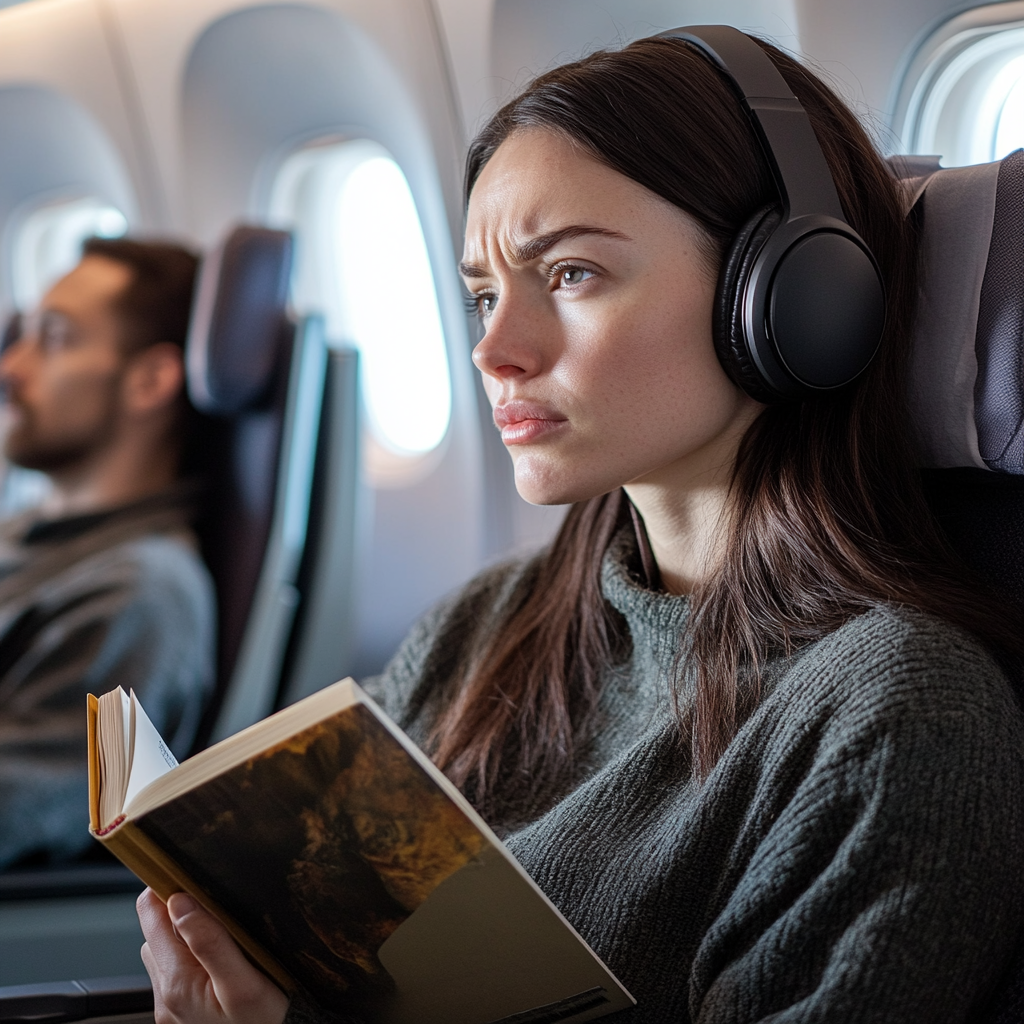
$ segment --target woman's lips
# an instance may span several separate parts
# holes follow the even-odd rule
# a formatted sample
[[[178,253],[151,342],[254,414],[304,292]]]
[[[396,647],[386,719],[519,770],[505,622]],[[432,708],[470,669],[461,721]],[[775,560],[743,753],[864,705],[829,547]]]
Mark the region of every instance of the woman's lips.
[[[500,428],[503,444],[514,445],[528,443],[559,429],[568,422],[566,418],[551,410],[537,404],[521,401],[511,401],[495,407],[493,415],[495,424]]]

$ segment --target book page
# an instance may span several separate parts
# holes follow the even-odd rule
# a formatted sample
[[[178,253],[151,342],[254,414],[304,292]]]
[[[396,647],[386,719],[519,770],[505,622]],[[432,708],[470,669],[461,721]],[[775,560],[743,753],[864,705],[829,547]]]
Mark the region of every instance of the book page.
[[[101,696],[98,701],[97,744],[99,751],[99,810],[101,825],[106,826],[120,813],[126,788],[128,760],[130,756],[129,743],[129,700],[122,688],[119,687]]]
[[[123,809],[127,810],[135,796],[150,783],[177,766],[178,762],[149,718],[132,689],[130,700],[130,723],[131,751],[128,783],[123,805]]]
[[[148,874],[169,892],[180,885],[243,938],[255,956],[326,1004],[355,1000],[374,1024],[480,1024],[484,1022],[586,1021],[627,1007],[634,1001],[511,856],[456,788],[350,679],[322,690],[171,769],[158,735],[133,693],[134,749],[127,819],[101,840],[144,878]],[[146,759],[158,775],[147,783]]]
[[[131,707],[129,698],[122,687],[118,686],[117,691],[120,698],[121,708],[121,723],[123,732],[124,750],[124,766],[130,766],[131,758],[131,731],[130,723]]]

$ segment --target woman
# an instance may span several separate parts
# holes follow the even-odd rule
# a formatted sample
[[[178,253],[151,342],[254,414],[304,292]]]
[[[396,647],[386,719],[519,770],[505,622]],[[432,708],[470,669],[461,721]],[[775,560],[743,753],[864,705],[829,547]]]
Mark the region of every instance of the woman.
[[[1024,880],[1017,864],[1024,834],[1024,725],[1003,671],[1023,653],[1006,612],[967,585],[931,525],[916,483],[904,404],[916,241],[897,187],[854,118],[819,80],[775,48],[760,43],[808,113],[849,221],[875,253],[887,290],[886,326],[878,356],[855,382],[828,397],[766,405],[734,383],[717,358],[713,337],[723,253],[754,213],[779,201],[765,158],[727,80],[707,58],[677,39],[648,39],[550,72],[495,116],[469,152],[464,280],[487,331],[474,352],[523,496],[534,503],[574,503],[554,545],[535,559],[489,570],[420,624],[371,691],[479,806],[529,872],[638,999],[632,1021],[965,1021],[982,1006],[1024,922]],[[181,894],[164,906],[147,893],[139,902],[161,1021],[330,1019],[319,1010],[286,998],[246,963],[220,926]]]

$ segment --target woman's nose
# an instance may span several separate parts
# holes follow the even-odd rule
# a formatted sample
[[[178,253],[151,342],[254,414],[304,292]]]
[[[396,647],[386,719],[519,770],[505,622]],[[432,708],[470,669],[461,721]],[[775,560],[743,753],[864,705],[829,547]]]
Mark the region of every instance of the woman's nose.
[[[526,308],[517,309],[503,298],[487,322],[485,335],[473,350],[472,358],[475,365],[483,374],[502,380],[534,376],[543,368],[545,356],[538,339],[543,336]]]

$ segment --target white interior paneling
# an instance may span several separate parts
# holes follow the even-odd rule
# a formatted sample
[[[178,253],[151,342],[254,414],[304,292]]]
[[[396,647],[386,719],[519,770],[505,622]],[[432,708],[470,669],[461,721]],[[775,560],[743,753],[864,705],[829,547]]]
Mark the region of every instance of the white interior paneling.
[[[457,131],[450,106],[440,105],[448,127],[441,138],[431,137],[430,122],[410,83],[380,39],[334,7],[278,4],[232,10],[209,22],[191,43],[181,73],[179,118],[175,134],[154,133],[161,146],[175,144],[179,169],[172,189],[179,215],[207,242],[237,218],[266,219],[273,182],[288,155],[313,139],[371,139],[392,154],[407,178],[421,218],[436,281],[452,379],[452,421],[441,455],[429,473],[399,487],[370,487],[359,582],[356,675],[377,669],[416,617],[440,596],[473,574],[484,557],[477,412],[465,318],[459,299],[451,225],[441,174],[445,166],[454,167]],[[444,69],[435,46],[435,73]],[[448,152],[451,161],[438,160],[438,152]]]

